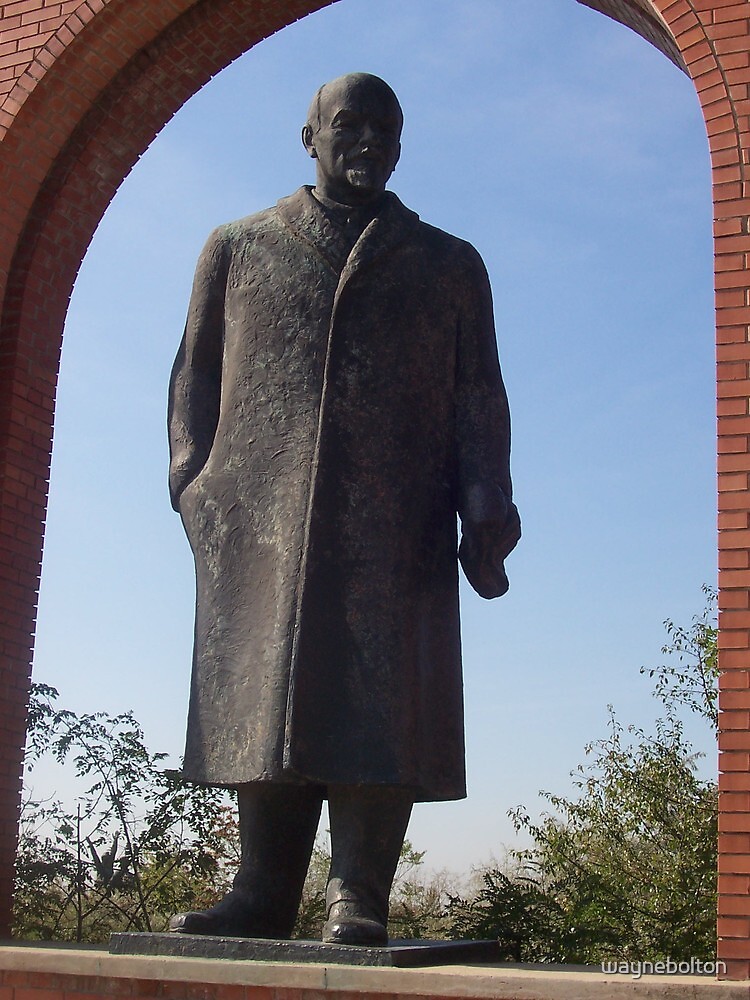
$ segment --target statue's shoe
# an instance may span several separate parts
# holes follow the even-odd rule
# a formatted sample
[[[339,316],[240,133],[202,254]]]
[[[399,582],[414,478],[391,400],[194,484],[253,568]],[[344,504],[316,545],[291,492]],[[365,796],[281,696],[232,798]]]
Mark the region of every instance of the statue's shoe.
[[[357,913],[351,902],[335,903],[330,907],[328,918],[323,927],[322,939],[324,943],[330,943],[365,946],[384,946],[388,944],[388,935],[386,927],[378,921]]]
[[[175,914],[169,920],[169,931],[179,933],[201,935],[266,938],[280,937],[267,921],[260,919],[257,912],[248,899],[242,894],[232,890],[215,906],[203,911],[193,911]]]

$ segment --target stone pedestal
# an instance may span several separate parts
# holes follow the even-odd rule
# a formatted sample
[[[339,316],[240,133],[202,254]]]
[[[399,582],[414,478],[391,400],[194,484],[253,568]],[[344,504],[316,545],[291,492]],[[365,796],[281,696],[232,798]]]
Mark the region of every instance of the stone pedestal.
[[[164,933],[113,933],[110,939],[110,953],[121,955],[151,955],[244,961],[267,961],[403,968],[499,962],[500,952],[496,941],[446,941],[394,940],[384,947],[367,947],[324,943],[319,941],[277,940]]]

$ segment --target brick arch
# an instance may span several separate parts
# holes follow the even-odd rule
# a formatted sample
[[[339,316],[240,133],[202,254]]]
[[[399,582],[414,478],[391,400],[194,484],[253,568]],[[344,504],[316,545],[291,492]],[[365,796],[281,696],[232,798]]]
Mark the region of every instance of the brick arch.
[[[672,32],[655,4],[650,0],[578,0],[585,5],[599,11],[631,28],[655,46],[680,68],[686,71],[686,66]]]
[[[101,0],[101,3],[90,3],[82,4],[66,16],[61,14],[62,23],[45,21],[39,22],[35,39],[37,50],[34,56],[16,79],[11,81],[11,85],[0,104],[0,108],[6,112],[0,127],[3,134],[18,115],[19,110],[44,75],[80,32],[111,0]]]
[[[12,0],[0,5],[0,191],[4,195],[0,224],[0,653],[0,934],[8,928],[25,715],[46,502],[54,400],[62,327],[73,282],[93,232],[123,178],[165,123],[204,83],[257,41],[332,0],[121,0]],[[750,200],[746,186],[750,69],[750,0],[578,0],[639,32],[691,75],[703,109],[713,159],[716,249],[722,630],[722,796],[720,945],[733,977],[750,978],[750,517],[750,408],[750,292],[747,269],[750,246]]]

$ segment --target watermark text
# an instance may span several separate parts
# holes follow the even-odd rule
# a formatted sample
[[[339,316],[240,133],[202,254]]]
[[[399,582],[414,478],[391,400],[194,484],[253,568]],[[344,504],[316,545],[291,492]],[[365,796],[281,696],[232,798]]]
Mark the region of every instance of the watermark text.
[[[645,975],[695,975],[700,976],[723,975],[727,970],[726,963],[720,960],[714,961],[705,961],[692,957],[688,960],[676,962],[670,958],[658,961],[602,961],[601,966],[602,973],[610,974],[629,975],[636,981]]]

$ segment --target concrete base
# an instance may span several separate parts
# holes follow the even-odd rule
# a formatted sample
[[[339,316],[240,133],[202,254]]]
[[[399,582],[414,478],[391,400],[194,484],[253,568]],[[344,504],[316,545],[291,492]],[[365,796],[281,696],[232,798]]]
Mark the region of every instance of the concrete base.
[[[109,948],[110,953],[122,955],[152,955],[250,961],[274,961],[290,963],[309,963],[402,968],[496,962],[501,958],[497,941],[393,941],[383,947],[327,944],[319,941],[261,939],[168,933],[112,933]]]
[[[605,974],[600,971],[541,966],[525,967],[506,964],[412,969],[362,967],[311,963],[304,964],[117,955],[92,948],[21,946],[14,942],[0,945],[0,1000],[221,1000],[356,1000],[364,995],[369,1000],[395,1000],[404,996],[445,1000],[647,1000],[750,1000],[750,985],[690,976],[645,976],[634,980],[631,975]]]

